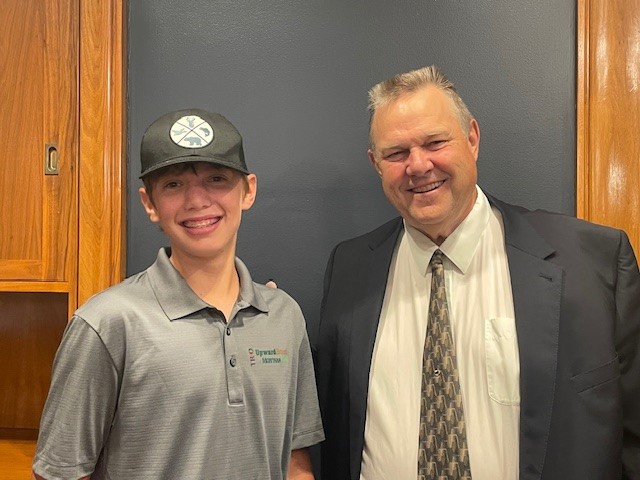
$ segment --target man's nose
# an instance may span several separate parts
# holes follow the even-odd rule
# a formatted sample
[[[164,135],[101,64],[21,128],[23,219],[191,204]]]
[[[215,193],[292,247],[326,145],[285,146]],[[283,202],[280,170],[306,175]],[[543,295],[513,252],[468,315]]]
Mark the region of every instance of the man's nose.
[[[407,175],[412,176],[420,176],[434,168],[434,166],[431,160],[430,152],[422,148],[417,147],[410,150],[407,160],[406,171]]]

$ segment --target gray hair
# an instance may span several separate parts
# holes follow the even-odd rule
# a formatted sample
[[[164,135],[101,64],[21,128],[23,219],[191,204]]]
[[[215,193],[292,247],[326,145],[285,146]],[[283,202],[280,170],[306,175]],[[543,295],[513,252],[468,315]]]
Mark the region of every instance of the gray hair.
[[[470,124],[473,117],[468,108],[456,90],[453,84],[437,66],[431,65],[396,75],[389,79],[375,85],[368,91],[368,109],[370,113],[370,128],[369,141],[371,150],[375,150],[371,132],[371,126],[374,115],[377,109],[396,99],[402,94],[412,92],[428,85],[433,85],[448,95],[452,102],[461,127],[466,136],[469,132]]]

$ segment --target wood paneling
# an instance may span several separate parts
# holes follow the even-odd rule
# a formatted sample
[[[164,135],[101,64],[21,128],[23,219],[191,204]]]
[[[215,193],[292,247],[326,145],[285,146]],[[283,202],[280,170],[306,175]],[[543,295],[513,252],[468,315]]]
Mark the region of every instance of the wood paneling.
[[[77,73],[78,1],[52,0],[3,0],[0,34],[0,131],[4,133],[0,146],[0,280],[43,281],[63,281],[75,275],[75,261],[77,249],[77,173],[78,151]],[[58,175],[45,175],[45,147],[48,143],[56,145],[59,171]]]
[[[578,0],[578,33],[577,136],[577,213],[579,217],[598,223],[614,226],[627,231],[637,256],[640,253],[640,142],[638,134],[640,123],[640,0]]]
[[[2,314],[0,325],[0,389],[0,424],[1,428],[37,429],[49,386],[52,363],[63,332],[67,322],[67,294],[51,293],[20,293],[0,292],[0,310]]]
[[[0,116],[0,132],[19,132],[28,131],[38,141],[4,141],[0,143],[0,158],[4,166],[0,170],[0,224],[2,228],[0,235],[0,257],[4,265],[7,260],[13,261],[11,267],[18,272],[22,260],[32,260],[28,273],[37,277],[42,255],[42,229],[44,177],[42,169],[36,163],[20,162],[19,158],[36,158],[43,154],[45,138],[43,118],[45,113],[44,95],[41,86],[44,82],[44,52],[42,46],[45,37],[43,6],[31,1],[22,6],[18,0],[13,0],[5,5],[3,14],[7,20],[0,30],[0,104],[5,113]],[[33,23],[33,36],[25,41],[20,33],[26,30],[26,22]],[[27,93],[26,98],[16,98],[12,93],[18,91],[18,87]],[[24,231],[17,234],[8,226],[24,225]],[[26,9],[26,16],[21,13],[22,8]]]
[[[43,291],[40,281],[53,282],[58,288],[66,282],[69,295],[68,314],[92,295],[123,279],[125,270],[126,112],[126,0],[6,0],[3,4],[0,34],[0,132],[15,132],[14,140],[0,143],[0,291]],[[59,175],[44,175],[45,144],[54,144],[58,147]]]
[[[81,158],[80,181],[78,305],[82,303],[95,293],[122,280],[125,270],[125,201],[126,182],[125,162],[126,114],[125,95],[126,73],[125,0],[82,0],[80,14],[80,151]]]

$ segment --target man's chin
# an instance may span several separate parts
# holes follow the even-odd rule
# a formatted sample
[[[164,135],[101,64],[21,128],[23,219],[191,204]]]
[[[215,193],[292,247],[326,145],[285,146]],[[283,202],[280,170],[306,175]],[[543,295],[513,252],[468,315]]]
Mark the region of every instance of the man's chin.
[[[410,210],[407,216],[402,216],[409,224],[418,228],[436,228],[440,225],[446,222],[449,215],[439,208],[435,207],[424,208],[424,207],[419,210]]]

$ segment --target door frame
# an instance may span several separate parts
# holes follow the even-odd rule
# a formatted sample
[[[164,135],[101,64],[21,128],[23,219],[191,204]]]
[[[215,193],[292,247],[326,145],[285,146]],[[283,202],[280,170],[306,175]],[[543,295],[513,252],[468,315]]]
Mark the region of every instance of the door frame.
[[[127,125],[126,104],[127,0],[80,0],[79,85],[79,208],[77,289],[70,288],[70,292],[77,292],[76,298],[70,295],[69,302],[70,312],[83,303],[93,294],[122,280],[125,274],[126,236],[126,143]]]
[[[634,138],[638,115],[631,115],[640,103],[640,96],[637,91],[630,90],[624,81],[607,79],[607,72],[611,75],[629,68],[628,57],[633,54],[632,44],[637,41],[633,21],[640,13],[640,1],[624,2],[624,9],[634,9],[621,18],[622,4],[620,0],[577,0],[577,13],[576,138],[576,214],[578,218],[619,228],[627,232],[637,256],[640,252],[640,169],[637,162],[640,151],[640,143],[612,143],[611,136]],[[640,74],[637,69],[631,76]]]

